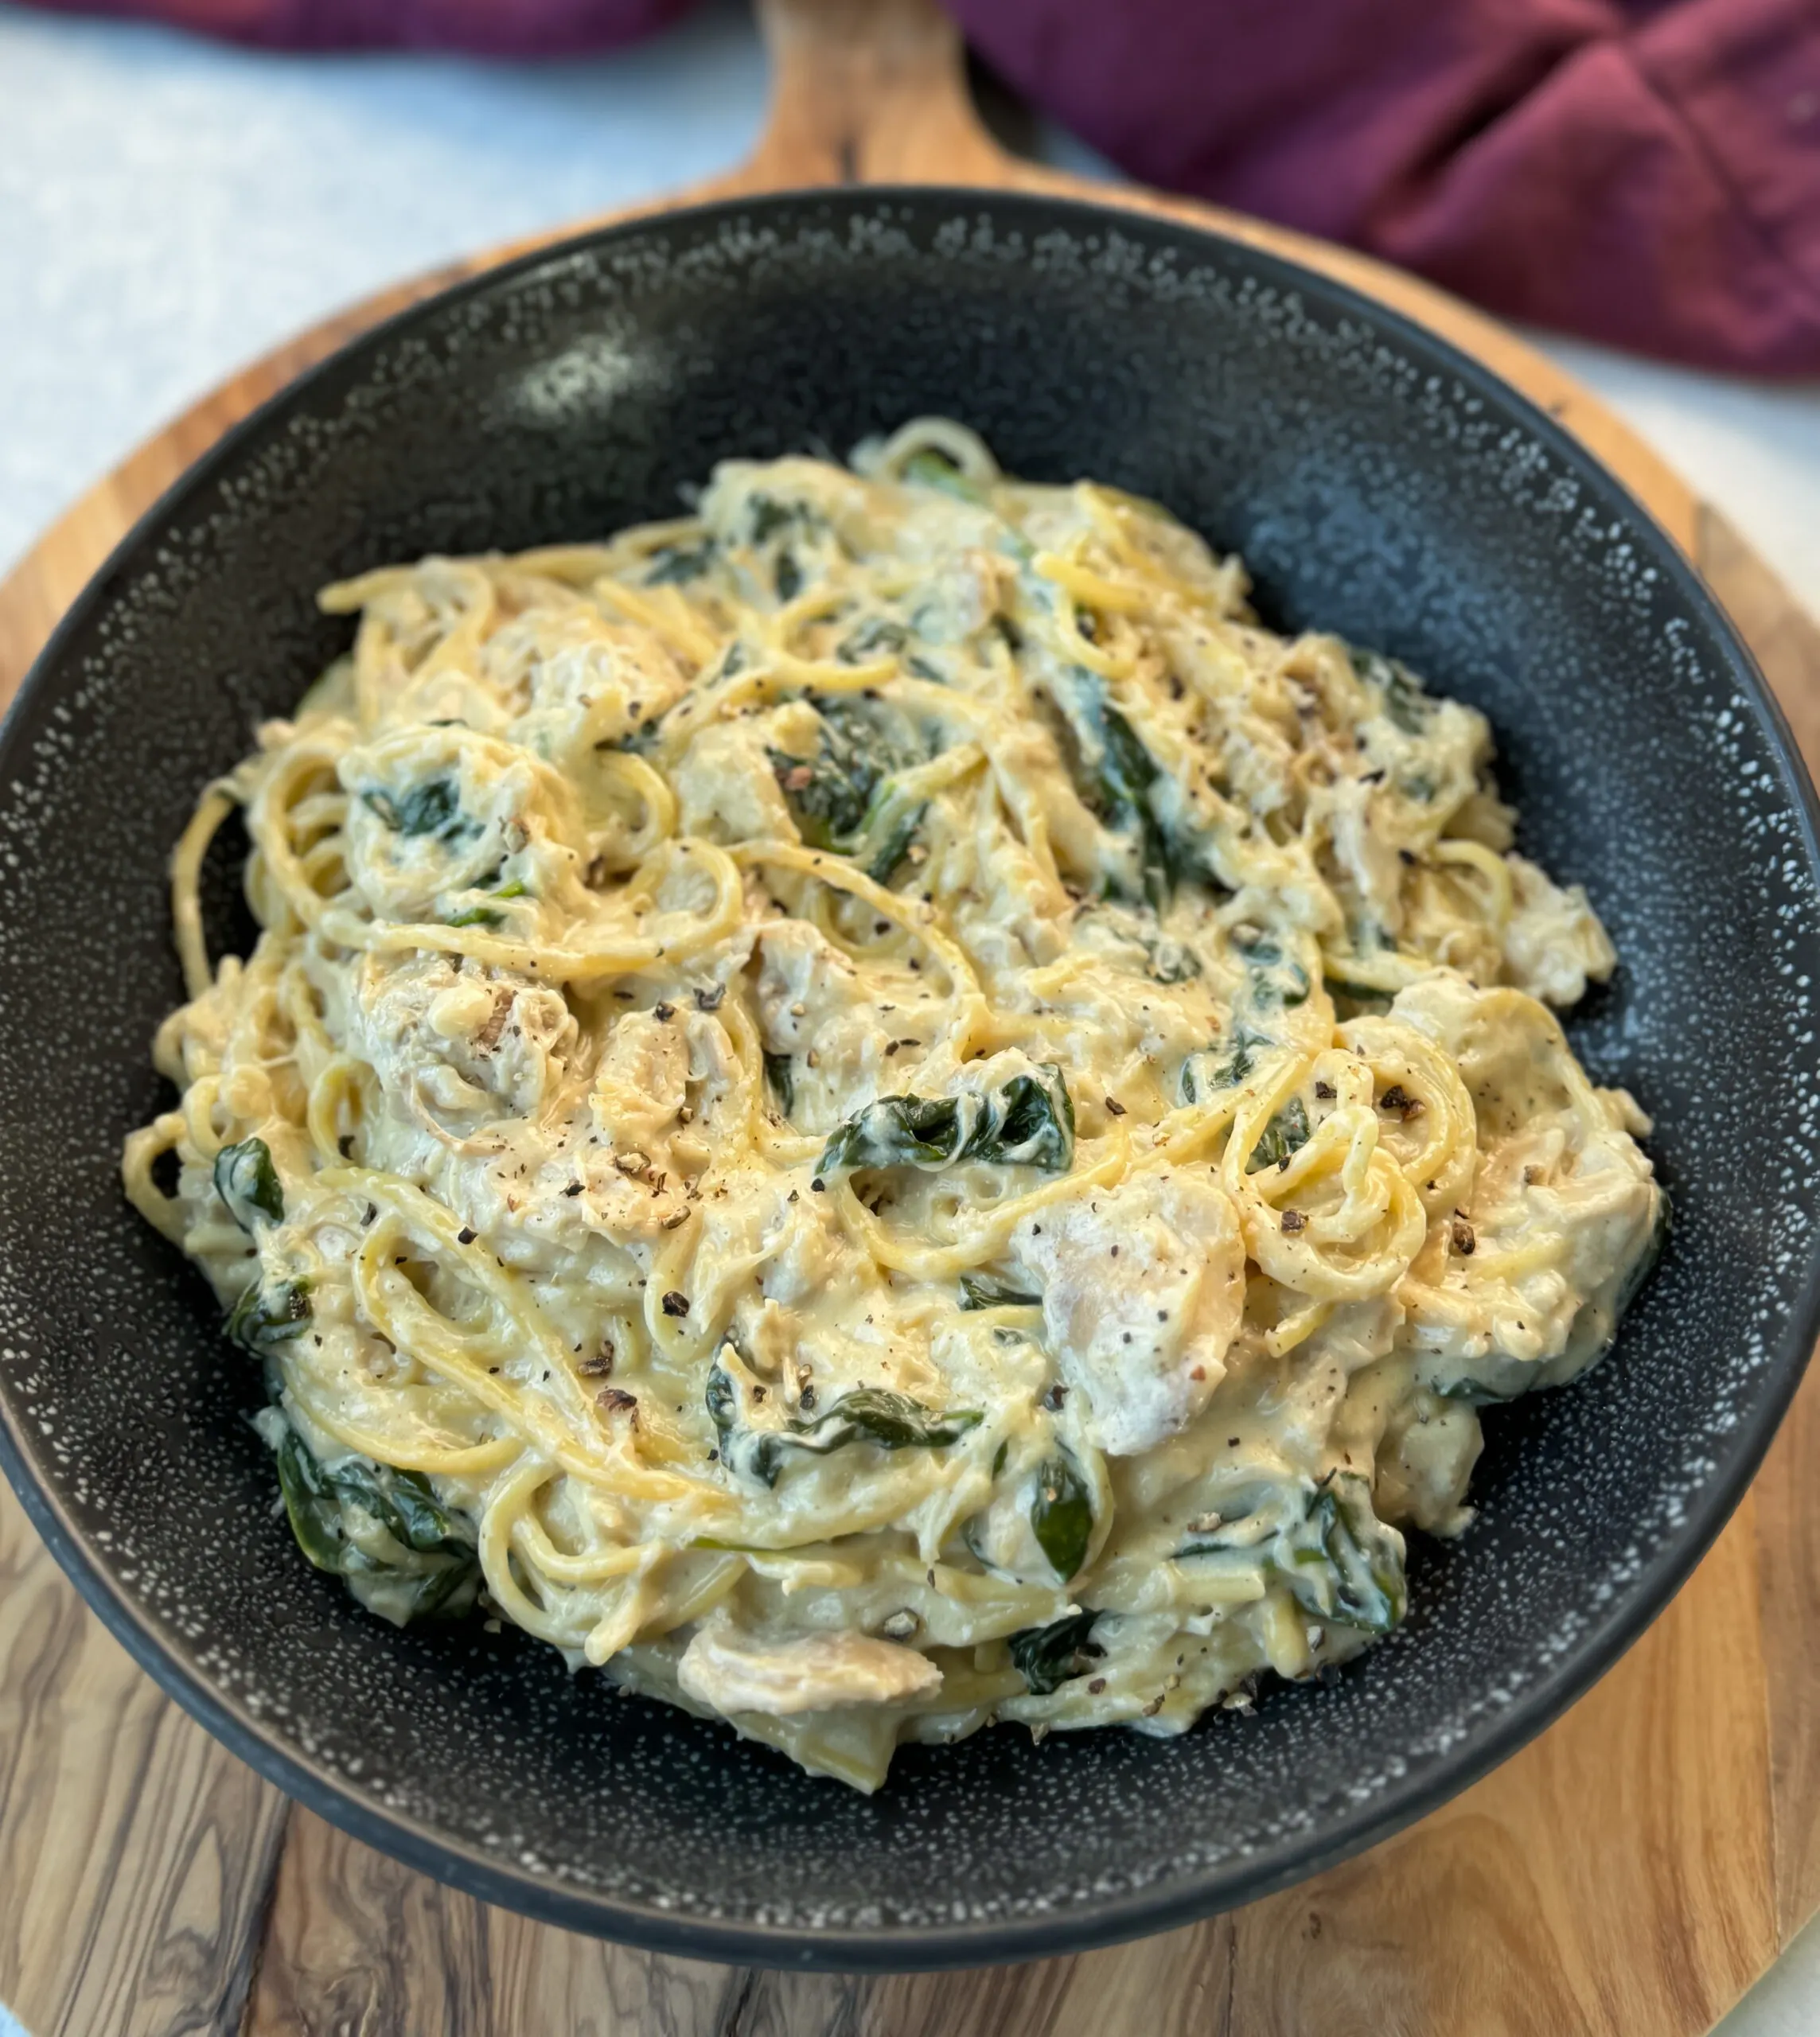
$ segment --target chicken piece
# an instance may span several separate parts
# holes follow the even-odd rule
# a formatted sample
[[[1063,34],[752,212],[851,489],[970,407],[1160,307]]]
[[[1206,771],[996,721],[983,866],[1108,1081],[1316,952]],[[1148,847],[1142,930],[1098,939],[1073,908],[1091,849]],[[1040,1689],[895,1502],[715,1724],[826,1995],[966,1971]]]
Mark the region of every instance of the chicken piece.
[[[661,1137],[675,1124],[685,1098],[691,1054],[685,1022],[676,1015],[661,1019],[653,1011],[636,1011],[624,1014],[612,1025],[596,1073],[590,1102],[596,1124],[620,1151],[650,1156]]]
[[[1517,987],[1558,1008],[1571,1007],[1584,995],[1589,981],[1605,981],[1615,966],[1615,950],[1581,886],[1557,887],[1542,870],[1522,856],[1512,855],[1508,859],[1515,896],[1514,909],[1503,934],[1506,978]]]
[[[1406,1523],[1428,1533],[1447,1536],[1460,1533],[1472,1517],[1464,1502],[1471,1475],[1483,1444],[1479,1416],[1472,1408],[1420,1389],[1397,1409],[1387,1427],[1377,1451],[1374,1506],[1381,1518],[1393,1525]]]
[[[687,690],[684,677],[665,647],[648,630],[607,622],[590,606],[580,604],[562,611],[533,610],[502,625],[483,648],[483,666],[497,684],[524,684],[528,703],[510,726],[509,736],[572,773],[580,773],[598,746],[621,742],[643,722],[659,715]]]
[[[700,1205],[701,1264],[715,1269],[716,1281],[724,1281],[729,1306],[738,1292],[746,1307],[757,1307],[765,1297],[752,1291],[751,1281],[762,1276],[764,1293],[788,1309],[815,1300],[836,1307],[855,1299],[854,1283],[859,1262],[824,1198],[791,1194],[787,1178],[761,1168],[727,1170],[717,1178],[718,1192]],[[698,1299],[704,1315],[714,1312],[715,1288],[704,1283]]]
[[[1225,1373],[1225,1354],[1239,1326],[1244,1295],[1245,1248],[1235,1208],[1210,1175],[1140,1175],[1111,1190],[1092,1190],[1023,1219],[1013,1235],[1012,1247],[1024,1276],[1043,1291],[1046,1338],[1066,1383],[1089,1402],[1089,1438],[1109,1455],[1132,1455],[1149,1449],[1186,1424],[1204,1408]]]
[[[681,831],[722,843],[763,839],[794,840],[797,833],[768,752],[769,729],[754,721],[713,723],[695,737],[671,776],[679,803]]]
[[[801,1130],[824,1131],[882,1093],[898,1093],[914,1086],[913,1072],[922,1061],[931,1031],[922,987],[891,990],[882,969],[863,972],[814,927],[799,919],[769,922],[760,933],[758,1004],[765,1047],[796,1057],[792,1120]]]
[[[1028,849],[1007,831],[993,856],[984,863],[973,886],[961,894],[953,911],[956,929],[975,965],[989,976],[1003,975],[1008,991],[1030,964],[1044,964],[1057,960],[1066,947],[1072,903],[1062,886],[1044,870]]]
[[[577,1023],[560,993],[516,974],[434,953],[393,957],[370,951],[361,957],[354,976],[348,1021],[350,1050],[371,1063],[388,1095],[408,1100],[414,1090],[433,1111],[524,1117],[533,1115],[559,1082],[576,1046]]]
[[[1395,844],[1374,824],[1374,786],[1357,777],[1343,777],[1311,797],[1310,804],[1323,810],[1334,857],[1351,891],[1358,917],[1373,921],[1392,936],[1401,928],[1402,917],[1401,898],[1404,871]]]
[[[723,1716],[754,1712],[778,1717],[854,1705],[897,1703],[933,1692],[942,1684],[941,1671],[918,1650],[853,1632],[819,1634],[783,1642],[766,1642],[723,1621],[703,1626],[692,1637],[679,1664],[678,1680],[684,1693]]]

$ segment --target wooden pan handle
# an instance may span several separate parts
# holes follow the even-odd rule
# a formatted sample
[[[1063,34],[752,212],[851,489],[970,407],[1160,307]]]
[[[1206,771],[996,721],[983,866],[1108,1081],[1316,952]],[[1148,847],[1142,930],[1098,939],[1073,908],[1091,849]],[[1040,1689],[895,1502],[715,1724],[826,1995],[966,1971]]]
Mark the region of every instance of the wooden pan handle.
[[[975,112],[966,85],[962,40],[954,24],[929,0],[758,0],[758,14],[774,68],[768,126],[740,181],[752,189],[833,183],[915,181],[1001,185],[1018,181],[1016,165],[989,138]]]

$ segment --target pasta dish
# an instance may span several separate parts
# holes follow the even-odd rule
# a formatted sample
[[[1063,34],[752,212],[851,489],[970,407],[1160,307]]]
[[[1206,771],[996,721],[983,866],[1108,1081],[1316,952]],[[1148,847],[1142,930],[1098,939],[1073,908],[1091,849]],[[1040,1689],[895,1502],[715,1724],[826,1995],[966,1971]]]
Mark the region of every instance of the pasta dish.
[[[1375,652],[1261,626],[1243,571],[1154,504],[1105,485],[1019,483],[961,426],[924,419],[852,457],[722,464],[688,517],[512,557],[431,558],[329,588],[353,647],[202,800],[173,858],[173,919],[189,999],[159,1030],[154,1060],[181,1096],[125,1148],[128,1194],[207,1274],[270,1398],[257,1420],[302,1552],[389,1621],[468,1614],[514,1623],[618,1686],[726,1720],[813,1771],[874,1789],[901,1741],[949,1742],[996,1720],[1179,1734],[1210,1708],[1247,1708],[1263,1675],[1326,1678],[1405,1615],[1405,1533],[1459,1534],[1486,1404],[1569,1380],[1604,1352],[1666,1222],[1634,1100],[1589,1081],[1556,1019],[1615,958],[1588,899],[1515,851],[1484,719]],[[212,836],[237,810],[258,941],[247,957],[207,952],[197,884]]]

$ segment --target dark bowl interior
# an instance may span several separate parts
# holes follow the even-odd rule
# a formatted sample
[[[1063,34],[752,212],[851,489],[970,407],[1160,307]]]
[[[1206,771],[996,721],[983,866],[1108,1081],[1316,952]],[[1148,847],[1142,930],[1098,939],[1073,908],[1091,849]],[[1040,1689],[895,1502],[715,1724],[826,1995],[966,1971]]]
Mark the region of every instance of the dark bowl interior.
[[[1663,1605],[1735,1502],[1793,1388],[1814,1333],[1815,861],[1811,792],[1746,655],[1669,543],[1616,485],[1536,410],[1444,345],[1335,284],[1220,238],[1078,206],[959,193],[847,193],[716,208],[590,236],[440,298],[364,340],[286,391],[206,458],[129,539],[46,652],[0,741],[0,1385],[7,1468],[62,1562],[153,1674],[263,1773],[362,1836],[486,1897],[580,1928],[704,1955],[855,1967],[968,1963],[1064,1949],[1176,1922],[1288,1882],[1395,1829],[1510,1752],[1603,1669]],[[1409,1626],[1326,1690],[1286,1687],[1177,1741],[991,1731],[952,1751],[906,1751],[873,1799],[806,1776],[723,1730],[631,1700],[515,1634],[392,1630],[303,1564],[273,1505],[273,1471],[246,1422],[258,1382],[222,1340],[205,1285],[120,1198],[119,1140],[166,1100],[146,1058],[154,1024],[177,999],[163,865],[196,793],[348,639],[311,602],[325,580],[426,551],[524,547],[668,513],[719,457],[832,448],[929,410],[972,423],[1013,471],[1054,481],[1090,473],[1155,497],[1250,563],[1269,621],[1326,625],[1392,652],[1491,715],[1528,848],[1592,892],[1624,960],[1573,1028],[1596,1078],[1628,1084],[1657,1117],[1651,1150],[1676,1202],[1675,1239],[1608,1362],[1581,1385],[1492,1417],[1468,1536],[1416,1553]],[[232,871],[215,874],[219,926],[232,924]]]

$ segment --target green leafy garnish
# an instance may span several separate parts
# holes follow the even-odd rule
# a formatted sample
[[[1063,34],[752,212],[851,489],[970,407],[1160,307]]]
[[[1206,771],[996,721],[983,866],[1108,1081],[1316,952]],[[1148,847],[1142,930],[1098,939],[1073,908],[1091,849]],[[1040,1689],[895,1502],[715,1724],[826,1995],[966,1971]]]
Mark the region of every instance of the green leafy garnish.
[[[1283,1164],[1309,1139],[1310,1128],[1305,1106],[1300,1097],[1292,1097],[1272,1116],[1245,1163],[1247,1174],[1256,1173],[1269,1166]]]
[[[944,1447],[957,1441],[984,1419],[980,1412],[968,1410],[933,1411],[910,1396],[879,1387],[852,1389],[823,1413],[809,1420],[791,1417],[777,1427],[751,1427],[733,1375],[718,1361],[709,1373],[705,1394],[707,1409],[719,1436],[719,1457],[730,1470],[770,1487],[774,1486],[792,1451],[822,1455],[859,1439],[886,1450]]]
[[[367,1608],[402,1626],[412,1618],[466,1611],[478,1597],[481,1575],[471,1530],[462,1519],[443,1508],[422,1475],[351,1456],[325,1466],[315,1457],[279,1408],[273,1407],[258,1417],[257,1427],[275,1453],[286,1511],[298,1544],[314,1566],[341,1577]]]
[[[1144,940],[1147,956],[1147,973],[1152,980],[1162,985],[1173,985],[1198,977],[1202,972],[1202,964],[1196,952],[1183,943],[1159,933]]]
[[[986,1092],[968,1091],[943,1099],[899,1096],[879,1099],[850,1118],[829,1137],[816,1167],[824,1177],[859,1169],[907,1166],[932,1171],[973,1160],[1065,1172],[1073,1162],[1075,1133],[1072,1101],[1059,1067],[1046,1063],[1038,1072],[1018,1075]]]
[[[1252,1004],[1261,1011],[1292,1008],[1305,1002],[1311,987],[1308,970],[1285,951],[1279,939],[1267,934],[1256,933],[1247,936],[1235,934],[1233,945],[1244,959],[1249,976],[1248,988]]]
[[[960,1277],[963,1311],[974,1311],[1005,1307],[1040,1306],[1041,1296],[1012,1287],[1008,1283],[989,1276],[964,1272]]]
[[[462,808],[458,789],[453,778],[444,777],[427,780],[398,799],[383,791],[369,789],[360,795],[364,802],[392,831],[404,836],[426,836],[450,843],[479,833],[479,828]]]
[[[1085,1673],[1105,1652],[1092,1644],[1090,1638],[1098,1613],[1089,1610],[1066,1617],[1045,1627],[1022,1630],[1007,1638],[1012,1662],[1033,1695],[1048,1695],[1067,1681]]]
[[[1030,1516],[1035,1539],[1058,1577],[1064,1583],[1074,1575],[1085,1561],[1093,1526],[1090,1489],[1070,1456],[1062,1451],[1039,1466]]]
[[[763,1050],[762,1060],[766,1085],[776,1098],[782,1113],[787,1117],[793,1104],[794,1078],[793,1056]]]
[[[928,804],[894,793],[893,775],[923,760],[918,739],[906,718],[880,702],[832,699],[820,707],[821,733],[816,755],[805,758],[771,748],[769,758],[803,838],[813,847],[853,857],[876,882],[887,882],[910,849]]]
[[[867,839],[863,847],[869,851],[865,866],[867,874],[874,882],[887,885],[914,843],[929,803],[920,801],[901,807],[894,816],[870,815],[863,832]]]
[[[1261,1051],[1273,1047],[1276,1042],[1268,1036],[1253,1030],[1241,1022],[1235,1026],[1222,1049],[1215,1048],[1187,1057],[1179,1075],[1179,1091],[1182,1102],[1191,1104],[1246,1081],[1254,1070]]]
[[[922,760],[920,747],[907,719],[879,702],[825,699],[818,707],[821,727],[817,754],[806,759],[773,749],[767,754],[801,832],[812,846],[845,852],[845,843],[860,832],[881,785],[893,773]]]
[[[1132,838],[1142,880],[1139,896],[1160,909],[1176,884],[1193,878],[1222,894],[1226,890],[1214,869],[1210,844],[1202,832],[1164,814],[1157,796],[1166,776],[1126,716],[1111,703],[1100,676],[1078,666],[1069,668],[1066,684],[1053,695],[1070,723],[1079,749],[1082,796],[1108,828]]]
[[[1385,715],[1401,733],[1413,737],[1423,734],[1438,704],[1426,695],[1413,674],[1398,661],[1378,652],[1348,646],[1349,656],[1358,678],[1378,691]]]
[[[1125,716],[1106,702],[1104,688],[1096,677],[1082,674],[1079,682],[1086,702],[1085,720],[1098,741],[1097,776],[1106,818],[1114,828],[1127,832],[1136,828],[1142,846],[1142,864],[1149,894],[1166,893],[1179,873],[1175,846],[1155,812],[1148,795],[1160,772]]]
[[[1355,1016],[1385,1015],[1390,1010],[1393,1000],[1391,994],[1382,989],[1357,983],[1342,976],[1330,968],[1325,973],[1325,987],[1335,1003],[1336,1017],[1343,1022]]]
[[[213,1182],[217,1193],[240,1229],[251,1233],[255,1213],[274,1223],[283,1221],[284,1209],[283,1190],[267,1143],[255,1136],[221,1148],[213,1164]]]
[[[1230,1521],[1210,1536],[1193,1539],[1176,1552],[1180,1559],[1221,1556],[1242,1564],[1261,1563],[1284,1583],[1300,1606],[1317,1618],[1383,1634],[1403,1618],[1407,1601],[1404,1540],[1397,1531],[1378,1520],[1372,1507],[1369,1481],[1356,1473],[1339,1470],[1305,1488],[1302,1506],[1288,1518],[1274,1524],[1267,1515],[1251,1513]]]
[[[976,507],[988,507],[988,496],[981,485],[968,476],[952,459],[933,448],[925,448],[911,455],[902,469],[902,478],[906,484],[935,489]]]
[[[651,555],[651,564],[642,584],[648,586],[687,584],[704,575],[716,563],[719,547],[711,536],[692,546],[671,545],[661,547]]]
[[[445,923],[454,928],[478,925],[493,928],[502,924],[506,916],[491,905],[481,904],[464,909]],[[516,879],[491,889],[486,895],[494,899],[502,901],[530,896],[528,888],[522,879]]]
[[[747,524],[750,543],[759,546],[797,524],[819,524],[821,520],[820,513],[801,504],[781,502],[768,494],[754,493],[747,500]]]
[[[230,1338],[253,1356],[271,1356],[275,1346],[301,1334],[310,1322],[310,1281],[298,1277],[270,1286],[256,1280],[243,1291],[228,1318],[226,1327]]]
[[[906,625],[891,617],[873,616],[863,620],[837,645],[835,655],[840,662],[851,665],[867,663],[883,652],[902,652],[910,639]]]
[[[1279,1534],[1273,1560],[1297,1603],[1313,1614],[1382,1635],[1400,1623],[1406,1607],[1404,1544],[1401,1534],[1378,1520],[1371,1507],[1370,1482],[1355,1473],[1339,1472],[1321,1482],[1303,1519]]]

